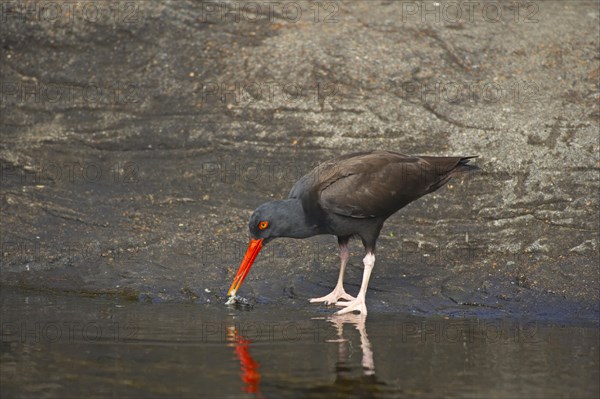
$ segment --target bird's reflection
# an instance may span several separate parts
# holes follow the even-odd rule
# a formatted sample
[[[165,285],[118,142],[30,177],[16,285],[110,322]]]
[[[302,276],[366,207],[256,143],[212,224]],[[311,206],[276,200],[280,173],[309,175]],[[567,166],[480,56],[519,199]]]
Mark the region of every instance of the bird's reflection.
[[[330,394],[334,396],[356,394],[360,396],[368,396],[386,389],[386,384],[378,380],[375,374],[375,369],[373,352],[366,328],[366,316],[359,314],[346,314],[344,315],[335,315],[325,318],[313,318],[317,320],[324,320],[334,328],[333,334],[326,337],[325,344],[337,344],[338,348],[337,360],[335,364],[335,371],[336,377],[333,384],[319,385],[303,387],[306,393],[325,394]],[[236,356],[239,360],[241,371],[240,375],[243,383],[243,391],[261,397],[260,386],[261,378],[260,365],[252,356],[250,352],[252,341],[241,335],[235,327],[227,327],[227,339],[234,349]],[[356,350],[356,330],[359,336],[361,357],[360,364],[360,375],[357,375],[359,369],[351,363]],[[355,331],[348,331],[347,325],[353,326]]]
[[[344,338],[344,325],[347,324],[354,326],[359,333],[360,337],[360,346],[362,354],[361,363],[364,375],[375,375],[375,369],[372,349],[365,327],[366,316],[362,314],[345,314],[327,317],[327,321],[333,325],[337,332],[337,339],[331,339],[326,342],[338,342],[338,357],[337,368],[339,372],[347,369],[346,365],[348,362],[348,349],[351,348],[351,341]]]
[[[260,394],[259,384],[260,384],[261,377],[259,369],[261,364],[254,360],[249,351],[251,342],[238,333],[236,328],[232,327],[228,327],[227,336],[228,341],[232,342],[234,346],[236,355],[240,361],[241,373],[241,377],[244,384],[243,390],[248,393]]]
[[[324,319],[335,328],[335,338],[327,339],[326,343],[333,343],[338,345],[338,358],[335,365],[336,378],[333,384],[321,385],[311,387],[307,392],[334,397],[344,396],[361,397],[370,397],[376,394],[386,392],[387,388],[385,383],[376,378],[373,352],[366,328],[366,316],[361,314],[350,314],[333,315]],[[360,338],[361,366],[360,374],[357,376],[357,369],[352,362],[352,358],[356,350],[356,333],[344,328],[346,325],[353,326],[358,333]]]

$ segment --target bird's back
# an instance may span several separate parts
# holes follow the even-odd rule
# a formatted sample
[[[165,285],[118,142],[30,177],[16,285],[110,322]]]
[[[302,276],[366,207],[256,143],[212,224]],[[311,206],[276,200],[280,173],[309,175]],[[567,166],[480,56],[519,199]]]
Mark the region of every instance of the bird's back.
[[[289,198],[297,198],[301,200],[307,214],[317,216],[323,212],[331,212],[338,215],[356,218],[386,218],[412,201],[443,186],[451,177],[458,173],[478,169],[468,163],[472,157],[445,157],[411,156],[389,151],[372,151],[345,155],[323,163],[301,178],[291,189]]]

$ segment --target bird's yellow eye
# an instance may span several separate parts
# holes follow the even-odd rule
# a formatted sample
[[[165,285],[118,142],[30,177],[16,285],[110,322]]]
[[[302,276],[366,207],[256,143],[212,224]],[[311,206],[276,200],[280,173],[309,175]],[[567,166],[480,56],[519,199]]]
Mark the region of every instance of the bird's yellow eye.
[[[263,230],[267,228],[269,224],[268,221],[261,221],[258,226],[260,230]]]

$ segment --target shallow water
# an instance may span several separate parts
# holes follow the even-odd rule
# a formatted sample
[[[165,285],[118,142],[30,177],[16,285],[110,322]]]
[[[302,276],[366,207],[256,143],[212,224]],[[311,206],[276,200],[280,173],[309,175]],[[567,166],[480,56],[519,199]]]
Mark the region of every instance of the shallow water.
[[[3,287],[1,295],[2,322],[0,364],[2,397],[60,398],[103,397],[119,398],[130,397],[306,397],[313,398],[352,397],[417,397],[514,398],[599,397],[598,327],[591,325],[550,324],[528,320],[504,319],[418,317],[410,314],[370,314],[366,319],[358,315],[331,317],[332,309],[309,305],[297,309],[258,304],[252,309],[227,307],[222,304],[154,304],[8,290]]]

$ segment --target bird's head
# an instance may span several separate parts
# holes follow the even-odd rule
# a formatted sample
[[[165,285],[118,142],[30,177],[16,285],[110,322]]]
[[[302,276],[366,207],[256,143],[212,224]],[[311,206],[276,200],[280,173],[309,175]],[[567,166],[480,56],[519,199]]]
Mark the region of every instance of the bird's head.
[[[249,222],[249,231],[252,240],[263,240],[264,245],[273,239],[279,237],[289,237],[298,221],[294,220],[293,215],[290,211],[290,205],[288,201],[271,201],[263,204],[256,209],[251,216]]]
[[[304,224],[304,216],[301,205],[297,200],[284,200],[282,201],[273,201],[265,203],[258,207],[253,213],[249,220],[250,242],[248,248],[232,284],[228,292],[229,297],[234,296],[248,273],[262,246],[277,237],[295,237],[299,238],[309,236],[303,233]]]

